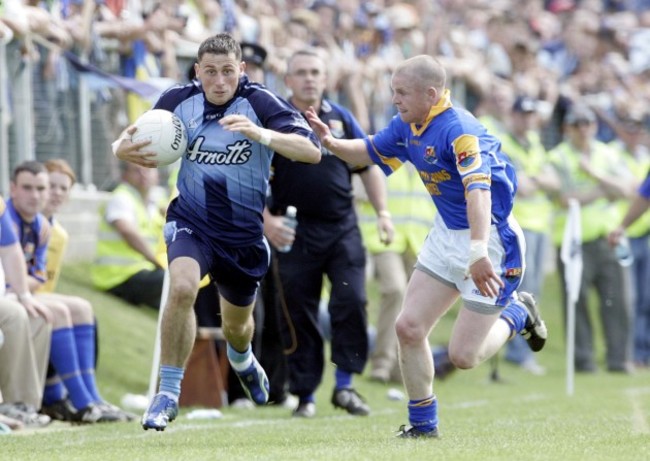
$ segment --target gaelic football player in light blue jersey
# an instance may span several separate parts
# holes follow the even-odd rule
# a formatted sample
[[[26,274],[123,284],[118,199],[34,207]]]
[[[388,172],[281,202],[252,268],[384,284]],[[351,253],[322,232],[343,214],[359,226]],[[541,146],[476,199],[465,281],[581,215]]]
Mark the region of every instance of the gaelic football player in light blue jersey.
[[[193,306],[202,276],[209,273],[218,286],[223,330],[228,343],[228,358],[249,397],[258,405],[268,402],[269,383],[265,373],[252,353],[250,348],[254,327],[252,312],[257,289],[269,265],[269,247],[263,235],[263,213],[272,157],[276,153],[295,161],[314,163],[320,162],[320,145],[304,117],[286,102],[263,87],[248,80],[239,43],[226,33],[207,38],[200,46],[195,69],[197,79],[186,86],[172,88],[162,95],[154,108],[172,111],[185,123],[189,139],[187,151],[182,160],[177,184],[179,195],[169,206],[165,230],[170,278],[170,291],[162,320],[160,388],[142,419],[142,428],[162,430],[177,416],[181,382],[185,364],[193,346],[196,327]],[[132,143],[126,138],[134,132],[131,126],[116,146],[116,154],[120,159],[150,167],[157,166],[147,149],[147,142]]]

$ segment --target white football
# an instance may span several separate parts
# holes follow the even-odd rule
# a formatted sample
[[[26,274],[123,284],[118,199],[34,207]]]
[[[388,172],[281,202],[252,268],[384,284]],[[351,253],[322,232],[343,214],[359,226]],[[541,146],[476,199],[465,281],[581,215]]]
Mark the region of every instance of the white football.
[[[151,143],[142,150],[151,150],[157,154],[155,158],[159,163],[159,166],[165,166],[173,163],[181,157],[186,151],[188,140],[187,131],[182,121],[174,114],[166,110],[158,109],[154,109],[146,112],[137,119],[134,124],[138,128],[131,138],[132,142],[138,142],[150,139]]]

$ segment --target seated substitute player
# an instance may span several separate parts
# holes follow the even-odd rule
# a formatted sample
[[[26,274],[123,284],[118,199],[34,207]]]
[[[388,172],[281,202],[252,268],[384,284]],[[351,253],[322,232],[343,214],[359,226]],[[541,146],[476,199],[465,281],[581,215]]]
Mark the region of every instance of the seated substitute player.
[[[335,138],[312,107],[305,113],[325,148],[349,163],[361,165],[375,163],[388,175],[408,161],[416,167],[438,210],[433,227],[419,254],[396,325],[403,379],[409,397],[408,410],[410,426],[401,425],[397,436],[405,438],[438,437],[437,400],[433,391],[434,368],[428,338],[434,326],[460,296],[464,302],[453,328],[449,345],[449,357],[459,369],[473,368],[494,354],[517,333],[526,335],[532,350],[540,351],[548,334],[531,295],[516,292],[525,268],[523,233],[511,214],[516,187],[516,179],[512,165],[499,149],[500,143],[467,111],[452,106],[444,68],[431,56],[419,55],[397,65],[391,80],[393,100],[398,112],[386,128],[364,139],[349,140]]]
[[[79,423],[117,422],[124,418],[111,407],[105,405],[97,389],[94,368],[95,321],[92,307],[88,301],[79,297],[49,293],[37,293],[36,297],[52,312],[53,322],[51,339],[50,362],[58,375],[48,379],[44,390],[42,411],[54,419],[68,420]],[[49,177],[44,165],[35,161],[28,161],[17,165],[13,172],[10,188],[11,199],[7,203],[7,208],[15,227],[27,266],[29,290],[36,293],[46,280],[46,256],[51,230],[50,224],[40,212],[44,207],[48,197]]]
[[[251,341],[254,329],[252,312],[258,286],[269,266],[270,249],[263,235],[263,214],[273,152],[296,161],[315,163],[320,162],[320,144],[303,116],[283,100],[262,86],[248,80],[239,43],[228,34],[218,34],[205,40],[199,47],[195,68],[197,79],[186,85],[170,89],[155,103],[155,108],[173,111],[186,125],[189,140],[187,152],[182,158],[177,184],[179,194],[169,205],[164,231],[169,263],[170,291],[161,324],[161,354],[160,389],[142,419],[143,429],[163,430],[178,415],[178,402],[185,365],[194,343],[196,323],[193,307],[201,278],[208,272],[215,281],[219,290],[223,332],[228,342],[227,353],[230,364],[237,374],[251,400],[260,405],[268,403],[269,382],[266,374],[251,351]],[[148,141],[133,143],[127,139],[136,129],[131,125],[115,144],[115,153],[120,159],[149,167],[156,167],[154,153],[146,149]]]

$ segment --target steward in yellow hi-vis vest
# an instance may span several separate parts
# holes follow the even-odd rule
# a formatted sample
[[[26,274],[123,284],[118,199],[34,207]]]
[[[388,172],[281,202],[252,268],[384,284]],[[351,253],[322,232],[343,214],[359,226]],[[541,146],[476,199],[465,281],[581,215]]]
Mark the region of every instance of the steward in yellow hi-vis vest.
[[[622,213],[617,201],[612,201],[604,196],[587,203],[581,204],[581,216],[582,238],[583,243],[606,237],[615,228],[622,218]],[[575,151],[568,142],[563,142],[553,149],[549,154],[551,161],[556,167],[560,177],[563,191],[568,188],[578,192],[599,187],[599,182],[590,175],[580,168],[580,153]],[[614,170],[619,166],[624,164],[617,150],[603,143],[593,140],[592,145],[592,150],[589,161],[592,168],[604,175],[614,176]],[[559,247],[562,242],[567,215],[565,208],[556,210],[556,218],[552,236],[554,244]]]
[[[380,241],[377,225],[376,212],[371,204],[366,200],[359,202],[359,224],[366,248],[372,254],[388,251],[392,251],[401,254],[409,250],[416,256],[432,226],[436,213],[436,209],[418,174],[410,164],[406,164],[387,178],[387,207],[392,217],[395,232],[393,242],[387,246]]]
[[[550,159],[559,175],[561,184],[553,236],[557,248],[561,248],[567,215],[567,202],[572,199],[580,203],[582,271],[578,298],[575,304],[575,341],[574,364],[577,372],[596,372],[601,361],[597,355],[595,323],[591,316],[595,310],[600,320],[605,346],[604,360],[607,371],[629,373],[632,369],[632,296],[629,266],[621,264],[608,240],[608,236],[621,222],[621,208],[618,202],[632,196],[638,183],[618,150],[597,140],[597,117],[593,110],[576,102],[568,111],[564,121],[565,141],[549,152]],[[557,258],[564,294],[572,281],[562,260]],[[595,292],[599,309],[590,309],[589,303]]]
[[[164,272],[156,257],[156,250],[162,231],[164,219],[157,205],[145,198],[157,180],[157,171],[133,165],[126,165],[124,175],[124,180],[113,192],[112,197],[106,205],[101,207],[96,257],[91,270],[93,283],[96,288],[110,292],[134,304],[145,304],[155,308],[159,308]]]

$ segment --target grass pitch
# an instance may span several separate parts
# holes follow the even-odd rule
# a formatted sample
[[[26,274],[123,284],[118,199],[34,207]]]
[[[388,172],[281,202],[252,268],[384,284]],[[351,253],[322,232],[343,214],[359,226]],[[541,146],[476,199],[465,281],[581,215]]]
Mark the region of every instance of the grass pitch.
[[[574,396],[566,396],[564,333],[561,323],[560,297],[556,277],[550,275],[541,307],[550,330],[549,342],[538,358],[547,369],[546,376],[533,376],[502,361],[499,366],[502,382],[491,381],[489,362],[471,371],[457,372],[444,381],[435,382],[435,391],[439,399],[440,440],[400,440],[393,436],[398,426],[407,422],[406,402],[390,400],[387,395],[392,386],[370,382],[365,376],[355,378],[355,385],[373,408],[369,417],[353,417],[333,408],[329,402],[332,386],[332,369],[328,368],[317,396],[317,416],[312,420],[292,419],[288,408],[270,407],[247,410],[222,408],[223,417],[215,420],[187,419],[190,409],[183,408],[178,419],[163,432],[143,431],[138,422],[74,427],[63,423],[54,423],[45,429],[19,432],[0,438],[0,460],[228,460],[337,460],[344,461],[367,460],[560,460],[650,460],[650,371],[642,370],[631,376],[604,372],[576,376]],[[157,312],[131,307],[111,297],[97,293],[88,286],[87,266],[77,265],[65,269],[60,291],[92,299],[100,325],[100,356],[98,370],[100,389],[105,398],[118,404],[125,393],[147,393],[157,317]],[[454,317],[453,311],[436,330],[431,342],[444,343]],[[597,338],[597,351],[602,365],[602,340]]]

